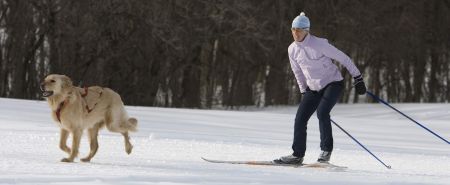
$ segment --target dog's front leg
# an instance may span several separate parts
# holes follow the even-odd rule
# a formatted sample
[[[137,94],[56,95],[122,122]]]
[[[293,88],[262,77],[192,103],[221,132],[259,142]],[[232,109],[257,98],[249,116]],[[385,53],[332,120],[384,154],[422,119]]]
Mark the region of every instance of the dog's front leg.
[[[90,142],[90,154],[86,157],[82,159],[81,160],[81,161],[86,162],[90,162],[90,161],[94,156],[96,153],[98,149],[98,134],[101,123],[97,123],[93,128],[88,129],[89,138]]]
[[[133,146],[130,142],[130,138],[128,132],[125,132],[121,134],[124,136],[125,146],[125,150],[127,154],[130,154],[132,152]]]
[[[66,144],[69,133],[67,130],[61,128],[60,135],[60,141],[59,145],[60,149],[69,154],[71,153],[71,149],[69,147],[68,148]]]
[[[82,130],[77,129],[72,131],[73,138],[72,145],[72,150],[69,157],[68,158],[64,158],[60,161],[63,162],[73,162],[74,158],[77,157],[79,149],[80,139],[81,141]]]

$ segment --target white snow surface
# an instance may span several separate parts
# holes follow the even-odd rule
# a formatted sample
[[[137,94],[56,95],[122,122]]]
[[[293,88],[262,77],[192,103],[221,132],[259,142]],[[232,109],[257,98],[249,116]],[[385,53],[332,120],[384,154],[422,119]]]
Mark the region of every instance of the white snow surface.
[[[332,171],[323,169],[219,164],[204,162],[201,157],[225,160],[271,160],[291,153],[291,147],[296,106],[273,107],[261,109],[247,109],[239,111],[182,109],[126,106],[129,115],[137,118],[139,131],[131,134],[134,151],[129,155],[125,153],[123,139],[120,134],[102,130],[99,136],[99,150],[90,163],[80,162],[78,157],[74,163],[59,162],[68,155],[59,149],[59,129],[50,116],[51,112],[46,102],[0,98],[0,184],[128,184],[189,185],[194,184],[213,185],[236,184],[275,185],[302,184],[334,185],[389,184],[450,184],[450,145],[436,137],[382,104],[362,104],[338,105],[333,109],[332,118],[386,163],[393,167],[389,171],[339,129],[333,125],[334,149],[331,162],[337,165],[348,166],[347,171]],[[448,140],[450,136],[450,104],[395,104],[393,105]],[[304,162],[310,163],[315,161],[320,152],[318,121],[314,114],[309,122],[307,150]],[[90,149],[85,134],[81,142],[80,157],[86,156]]]

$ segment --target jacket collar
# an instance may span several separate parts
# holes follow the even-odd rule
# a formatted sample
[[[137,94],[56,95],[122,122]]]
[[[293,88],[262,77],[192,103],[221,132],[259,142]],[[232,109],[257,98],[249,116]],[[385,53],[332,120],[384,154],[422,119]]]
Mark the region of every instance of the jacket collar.
[[[294,43],[298,46],[304,46],[308,44],[311,36],[310,36],[309,32],[305,37],[303,41],[299,42],[298,41],[294,41]]]

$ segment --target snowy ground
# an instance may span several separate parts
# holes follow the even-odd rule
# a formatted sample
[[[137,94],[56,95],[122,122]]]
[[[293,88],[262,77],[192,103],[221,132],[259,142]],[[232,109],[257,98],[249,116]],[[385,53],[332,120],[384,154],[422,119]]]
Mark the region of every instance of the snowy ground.
[[[75,163],[62,163],[58,161],[67,155],[58,148],[59,130],[51,120],[49,108],[45,102],[7,99],[0,99],[0,184],[157,184],[180,185],[198,184],[211,185],[234,184],[325,184],[330,185],[343,184],[450,184],[450,146],[408,120],[380,104],[337,105],[332,114],[333,119],[362,142],[385,162],[392,166],[391,170],[386,169],[334,126],[335,150],[332,157],[332,163],[350,167],[346,172],[335,172],[317,169],[217,164],[208,163],[201,160],[202,156],[214,159],[237,160],[270,160],[291,153],[290,149],[294,115],[296,107],[274,107],[261,110],[241,111],[194,110],[139,107],[127,107],[129,114],[139,119],[139,132],[132,134],[133,152],[130,156],[125,153],[122,136],[105,130],[100,133],[99,141],[100,147],[97,154],[90,163],[81,163],[78,158]],[[445,138],[450,140],[450,104],[397,104],[396,107],[405,112]],[[306,163],[315,161],[320,152],[319,145],[318,120],[313,116],[308,127],[308,149],[305,158]],[[87,155],[88,151],[87,137],[84,137],[81,144],[81,156]]]

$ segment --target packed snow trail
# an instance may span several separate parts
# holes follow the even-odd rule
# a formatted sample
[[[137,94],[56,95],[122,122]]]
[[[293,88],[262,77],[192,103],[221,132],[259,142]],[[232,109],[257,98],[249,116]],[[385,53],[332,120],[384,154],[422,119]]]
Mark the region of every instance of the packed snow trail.
[[[290,153],[290,148],[296,107],[274,107],[242,111],[198,110],[143,107],[127,106],[128,113],[139,120],[139,131],[131,135],[134,150],[131,155],[125,154],[122,135],[102,130],[99,136],[99,150],[90,163],[83,163],[77,158],[75,163],[62,163],[58,161],[67,155],[58,148],[59,130],[50,117],[50,111],[45,101],[32,101],[9,99],[0,99],[0,184],[162,184],[183,185],[200,184],[211,185],[234,184],[261,184],[265,185],[280,184],[316,184],[320,185],[341,184],[446,184],[450,181],[450,148],[406,119],[379,104],[338,105],[333,109],[332,118],[392,167],[391,171],[381,165],[338,129],[334,127],[334,150],[331,160],[333,164],[349,167],[345,172],[324,171],[315,169],[217,164],[204,162],[200,157],[228,160],[271,160]],[[394,104],[397,108],[410,115],[431,129],[439,133],[446,139],[450,139],[450,104]],[[305,162],[314,162],[320,154],[318,124],[317,120],[313,115],[308,126],[308,142]],[[86,136],[81,140],[80,157],[86,156],[90,150]]]

